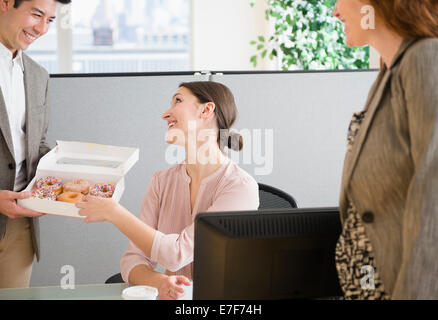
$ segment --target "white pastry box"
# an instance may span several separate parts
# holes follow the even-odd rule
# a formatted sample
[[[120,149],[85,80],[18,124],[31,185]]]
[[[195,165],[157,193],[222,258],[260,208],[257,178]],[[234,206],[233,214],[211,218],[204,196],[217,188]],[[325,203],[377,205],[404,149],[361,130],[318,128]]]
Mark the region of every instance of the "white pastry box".
[[[115,188],[112,199],[119,202],[124,191],[124,177],[127,173],[139,159],[139,149],[134,148],[110,146],[83,142],[77,142],[57,141],[57,146],[44,156],[40,161],[37,168],[36,175],[24,191],[31,191],[35,188],[35,184],[38,179],[50,176],[59,178],[66,182],[78,179],[87,180],[91,186],[97,183],[113,184]],[[64,216],[79,218],[83,218],[78,214],[79,210],[75,205],[71,203],[42,199],[32,198],[18,200],[18,204],[23,207],[42,213]]]

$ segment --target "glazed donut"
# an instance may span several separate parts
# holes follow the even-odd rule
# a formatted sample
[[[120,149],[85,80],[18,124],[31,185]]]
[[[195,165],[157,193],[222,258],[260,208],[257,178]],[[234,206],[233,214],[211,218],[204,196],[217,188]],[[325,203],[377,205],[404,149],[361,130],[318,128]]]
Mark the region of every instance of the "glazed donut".
[[[61,179],[52,176],[48,176],[50,177],[41,178],[37,180],[36,184],[36,188],[39,189],[48,189],[53,191],[58,195],[62,193],[63,187],[63,183]]]
[[[88,181],[80,179],[78,180],[70,181],[65,183],[64,186],[64,192],[68,191],[75,192],[79,192],[85,195],[89,192],[90,185]]]
[[[101,183],[93,185],[90,189],[90,192],[89,192],[91,196],[96,196],[106,198],[111,198],[114,192],[115,187],[111,184],[104,184]]]
[[[79,192],[75,192],[67,191],[68,192],[63,192],[62,194],[58,196],[57,201],[59,201],[71,203],[75,203],[82,200],[83,198],[83,194]]]
[[[39,199],[49,200],[56,201],[57,199],[57,195],[53,190],[47,189],[37,189],[33,191],[32,192],[32,197]]]

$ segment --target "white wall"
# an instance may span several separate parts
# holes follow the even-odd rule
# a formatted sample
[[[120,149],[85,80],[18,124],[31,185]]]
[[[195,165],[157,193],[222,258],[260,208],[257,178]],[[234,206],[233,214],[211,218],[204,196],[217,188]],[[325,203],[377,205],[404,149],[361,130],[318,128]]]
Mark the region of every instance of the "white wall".
[[[257,52],[255,46],[250,45],[250,41],[256,40],[259,35],[267,36],[269,29],[269,23],[265,19],[266,2],[261,0],[257,1],[254,7],[250,7],[250,0],[191,0],[191,70],[220,70],[224,71],[237,70],[263,70],[270,69],[270,62],[268,58],[259,61],[256,69],[250,62],[250,57]]]

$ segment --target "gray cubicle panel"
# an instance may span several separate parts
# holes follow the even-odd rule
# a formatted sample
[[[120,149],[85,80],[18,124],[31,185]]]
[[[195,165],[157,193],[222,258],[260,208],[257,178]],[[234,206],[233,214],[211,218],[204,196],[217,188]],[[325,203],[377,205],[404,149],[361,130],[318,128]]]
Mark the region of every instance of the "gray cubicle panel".
[[[232,152],[243,168],[253,175],[257,181],[279,188],[289,193],[297,200],[299,207],[315,207],[338,206],[342,169],[346,148],[347,131],[353,113],[363,109],[370,88],[377,75],[377,71],[304,72],[212,75],[211,80],[223,83],[229,87],[234,94],[239,113],[238,119],[235,125],[236,130],[250,134],[250,141],[244,141],[244,148],[239,156]],[[272,131],[273,149],[266,148],[265,138],[269,140]],[[259,157],[258,154],[264,155],[272,153],[272,159]],[[261,152],[257,151],[255,144],[261,145]]]
[[[160,116],[169,108],[171,99],[180,82],[208,80],[208,76],[194,76],[189,74],[177,75],[166,75],[59,77],[51,77],[51,117],[48,135],[48,142],[52,147],[56,145],[56,140],[75,141],[84,141],[109,145],[133,147],[140,149],[140,158],[125,178],[125,191],[120,202],[137,216],[150,178],[154,172],[169,167],[165,160],[165,151],[168,146],[164,140],[168,125]],[[31,282],[31,286],[59,285],[69,269],[61,270],[65,265],[74,267],[76,284],[102,283],[111,275],[120,272],[120,259],[128,244],[127,238],[109,223],[97,223],[87,224],[78,219],[46,215],[40,219],[41,237],[41,261],[34,264]]]

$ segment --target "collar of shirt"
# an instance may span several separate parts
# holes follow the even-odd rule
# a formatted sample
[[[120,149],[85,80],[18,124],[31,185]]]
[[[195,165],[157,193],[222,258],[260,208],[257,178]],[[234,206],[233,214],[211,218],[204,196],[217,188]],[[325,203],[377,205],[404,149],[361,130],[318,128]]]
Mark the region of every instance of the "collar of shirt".
[[[24,72],[24,68],[22,56],[22,51],[20,50],[19,49],[16,56],[14,59],[12,53],[4,44],[0,42],[0,57],[2,57],[4,59],[9,62],[13,61],[13,62],[18,64],[23,72]]]

